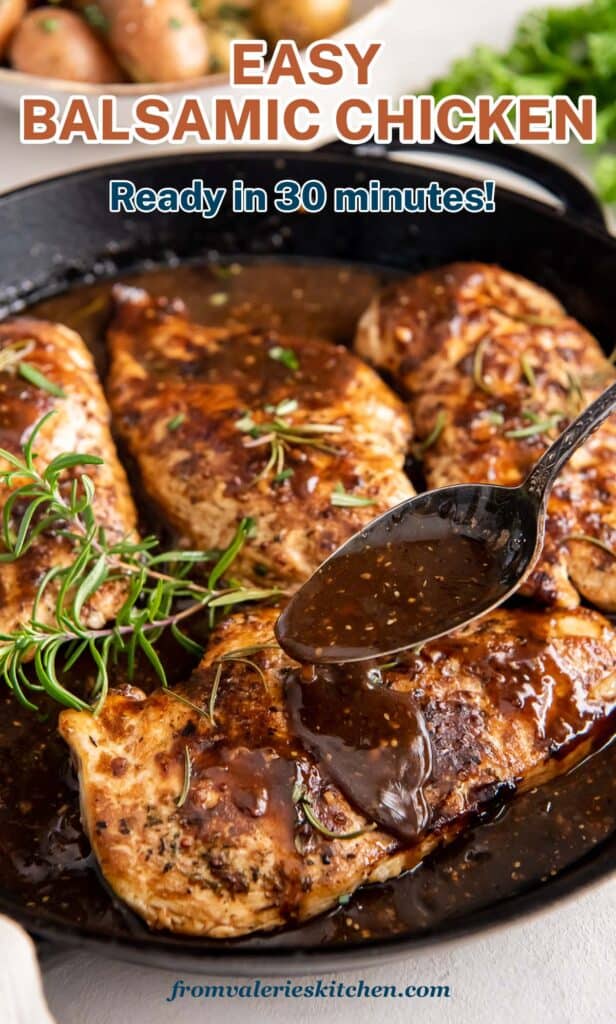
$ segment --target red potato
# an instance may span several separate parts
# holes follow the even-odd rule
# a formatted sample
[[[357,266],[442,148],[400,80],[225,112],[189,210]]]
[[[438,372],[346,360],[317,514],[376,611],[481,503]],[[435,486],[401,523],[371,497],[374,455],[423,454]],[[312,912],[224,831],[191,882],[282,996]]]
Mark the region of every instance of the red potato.
[[[26,0],[0,0],[0,60],[4,56],[10,39],[27,9],[27,5]]]
[[[189,0],[97,0],[97,6],[106,24],[105,38],[118,61],[133,80],[140,82],[163,82],[189,79],[207,74],[209,61],[207,41],[203,25]]]
[[[16,70],[41,77],[96,84],[114,83],[122,80],[124,76],[117,63],[85,21],[76,13],[55,7],[41,7],[30,12],[20,23],[12,39],[9,51],[10,62]]]

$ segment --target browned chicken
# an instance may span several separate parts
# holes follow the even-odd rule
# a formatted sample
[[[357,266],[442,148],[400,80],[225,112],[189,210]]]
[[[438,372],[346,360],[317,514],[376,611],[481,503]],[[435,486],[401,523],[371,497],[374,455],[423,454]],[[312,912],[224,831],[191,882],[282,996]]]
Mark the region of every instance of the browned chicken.
[[[356,342],[356,352],[392,376],[408,399],[428,485],[433,488],[462,482],[520,483],[559,431],[616,378],[616,373],[593,338],[543,289],[496,267],[473,263],[452,265],[393,284],[376,299],[361,321]],[[605,611],[616,611],[616,418],[612,418],[578,451],[561,474],[549,502],[546,542],[540,563],[522,592],[543,602],[573,609],[581,596]]]
[[[274,610],[234,616],[221,625],[191,682],[176,692],[159,691],[148,698],[138,690],[110,695],[99,717],[70,710],[61,714],[60,730],[72,750],[79,771],[83,819],[106,881],[150,926],[187,934],[230,937],[306,919],[325,910],[363,883],[396,876],[463,829],[469,814],[483,807],[501,790],[532,787],[564,771],[586,754],[616,700],[616,634],[598,613],[582,609],[571,612],[498,611],[455,635],[433,643],[383,672],[384,686],[373,686],[353,705],[354,681],[339,688],[301,674],[273,642]],[[389,740],[361,752],[373,769],[344,775],[344,785],[335,784],[337,759],[348,757],[348,748],[320,759],[298,737],[298,693],[307,708],[325,713],[334,733],[342,737],[350,716],[375,727],[365,703],[390,698],[398,708]],[[413,785],[418,824],[414,836],[402,840],[398,829],[376,828],[368,819],[394,813],[404,785]],[[365,815],[342,793],[358,782],[380,798],[375,815]],[[395,728],[411,719],[418,725],[410,743],[397,743]],[[380,758],[397,767],[390,781],[382,776]]]
[[[97,516],[110,538],[117,539],[135,530],[136,515],[123,469],[119,462],[110,434],[109,411],[96,374],[92,358],[79,335],[63,326],[25,317],[0,324],[0,447],[18,456],[34,427],[49,411],[55,412],[43,427],[36,440],[36,465],[43,469],[55,456],[69,452],[97,455],[105,460],[101,466],[88,466],[87,471],[95,486],[94,504]],[[74,556],[71,542],[54,534],[44,533],[18,561],[0,563],[0,632],[11,632],[30,618],[37,589],[46,572],[54,566],[68,564]],[[81,620],[91,628],[98,628],[114,616],[122,599],[122,588],[115,583],[101,588],[83,609]],[[38,608],[38,619],[48,624],[54,621],[54,589],[49,587]],[[11,491],[7,486],[0,489],[0,503],[4,504]],[[15,487],[24,483],[24,479],[16,479]]]
[[[109,333],[112,361],[108,391],[117,427],[139,467],[145,492],[183,545],[199,549],[223,548],[229,543],[242,517],[249,515],[256,519],[256,533],[233,566],[237,576],[290,587],[300,584],[333,550],[374,516],[414,493],[402,467],[411,432],[405,407],[371,369],[342,347],[317,339],[203,327],[190,322],[182,305],[155,301],[144,291],[119,286],[114,292],[118,311]]]

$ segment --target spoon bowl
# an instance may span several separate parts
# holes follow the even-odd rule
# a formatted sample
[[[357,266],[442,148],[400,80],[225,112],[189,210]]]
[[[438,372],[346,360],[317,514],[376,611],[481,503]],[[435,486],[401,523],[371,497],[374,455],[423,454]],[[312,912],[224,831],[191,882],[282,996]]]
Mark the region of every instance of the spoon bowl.
[[[575,451],[616,408],[616,382],[589,406],[546,451],[520,487],[506,487],[487,484],[462,484],[427,492],[406,501],[372,521],[328,558],[294,596],[276,622],[276,635],[282,648],[297,661],[316,664],[359,662],[390,656],[448,633],[489,612],[515,593],[532,571],[543,548],[547,501],[555,479]]]

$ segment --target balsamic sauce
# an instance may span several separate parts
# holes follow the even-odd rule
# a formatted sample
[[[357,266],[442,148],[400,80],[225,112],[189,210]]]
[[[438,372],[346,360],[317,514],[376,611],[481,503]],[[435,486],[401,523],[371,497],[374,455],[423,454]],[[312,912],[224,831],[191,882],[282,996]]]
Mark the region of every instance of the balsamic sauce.
[[[599,846],[616,829],[616,743],[595,754],[573,772],[511,802],[497,804],[451,846],[436,853],[405,877],[360,891],[336,911],[302,926],[265,937],[253,936],[229,945],[254,948],[353,943],[405,933],[418,935],[547,882]],[[78,788],[65,745],[56,732],[57,707],[48,707],[45,721],[22,709],[10,694],[0,698],[0,894],[15,905],[56,920],[122,936],[138,935],[152,945],[161,940],[109,892],[101,878],[80,824]],[[406,839],[427,825],[422,788],[430,773],[431,752],[423,717],[411,694],[396,693],[381,686],[375,670],[346,668],[294,672],[288,679],[287,697],[297,739],[318,758],[323,769],[370,818]],[[195,319],[209,324],[233,322],[321,335],[348,343],[357,319],[381,282],[371,273],[328,265],[263,264],[212,271],[188,267],[133,276],[128,282],[186,300]],[[370,647],[370,639],[362,629],[353,633],[353,615],[365,623],[367,609],[388,609],[387,624],[395,641],[404,629],[400,612],[401,596],[418,598],[413,614],[451,616],[460,587],[441,586],[428,603],[422,595],[422,579],[469,578],[467,599],[493,581],[489,547],[467,538],[441,539],[436,546],[425,538],[394,554],[404,578],[388,574],[389,587],[375,587],[372,573],[382,567],[362,563],[366,586],[350,596],[334,578],[327,607],[313,608],[312,625],[348,623],[338,647]],[[109,285],[104,283],[44,302],[33,313],[72,325],[88,340],[103,372],[106,362],[102,336],[109,309]],[[236,797],[250,815],[278,814],[278,801],[271,796],[291,782],[291,761],[279,765],[283,778],[271,780],[257,750],[245,759],[232,758]],[[188,668],[167,655],[165,662],[175,679],[186,676]],[[499,686],[499,665],[493,664],[493,686]],[[228,945],[198,940],[195,947]],[[188,797],[183,814],[195,813]],[[321,640],[321,646],[333,647],[330,635]],[[503,701],[516,699],[503,691]]]
[[[295,659],[306,663],[351,662],[399,651],[452,628],[495,603],[511,586],[503,572],[502,561],[488,541],[459,532],[446,516],[436,514],[406,517],[407,533],[398,525],[391,540],[389,527],[375,528],[323,565],[304,586],[284,611],[277,626],[277,637],[284,650]]]
[[[295,672],[287,682],[287,701],[294,733],[315,758],[323,771],[368,820],[375,822],[403,840],[412,840],[429,825],[429,818],[423,787],[430,777],[432,761],[430,740],[422,713],[411,696],[388,689],[383,684],[378,670],[347,665],[316,669],[312,678],[306,679],[302,672]]]

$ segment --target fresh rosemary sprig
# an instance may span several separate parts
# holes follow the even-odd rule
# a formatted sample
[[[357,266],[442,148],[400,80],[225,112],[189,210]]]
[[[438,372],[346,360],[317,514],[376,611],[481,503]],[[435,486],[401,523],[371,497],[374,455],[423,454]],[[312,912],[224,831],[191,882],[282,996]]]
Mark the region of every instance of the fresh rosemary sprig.
[[[237,430],[249,436],[243,441],[246,448],[269,446],[269,455],[265,466],[255,479],[254,484],[274,473],[275,481],[280,482],[284,479],[286,454],[294,447],[311,447],[328,454],[339,455],[339,450],[324,441],[324,436],[342,434],[344,427],[333,424],[304,423],[292,424],[287,417],[297,411],[298,403],[292,399],[285,399],[276,406],[266,406],[264,411],[274,417],[268,420],[258,421],[249,412],[236,422]]]
[[[11,490],[3,508],[1,535],[4,548],[0,562],[14,562],[24,556],[42,535],[52,535],[65,541],[71,557],[49,568],[38,587],[29,619],[12,632],[0,633],[0,676],[26,707],[37,709],[28,692],[43,692],[65,706],[92,710],[92,706],[65,686],[61,678],[81,658],[89,657],[96,673],[92,696],[95,712],[103,706],[109,683],[109,665],[125,657],[129,676],[133,676],[138,652],[145,656],[164,687],[168,679],[154,645],[168,628],[177,642],[195,655],[202,649],[182,630],[183,622],[207,608],[212,625],[216,610],[280,595],[278,590],[225,585],[225,575],[254,529],[254,520],[243,518],[229,546],[222,552],[182,551],[159,552],[157,539],[110,538],[97,519],[94,502],[95,488],[91,477],[81,470],[103,463],[97,456],[72,452],[58,456],[41,469],[33,445],[53,411],[37,423],[19,457],[0,448],[0,459],[9,464],[0,474],[0,483]],[[103,628],[92,629],[84,619],[84,612],[102,588],[121,584],[126,594],[114,621]],[[196,565],[212,565],[205,586],[188,578],[191,569]],[[39,615],[43,602],[54,607],[51,623]]]
[[[211,725],[215,725],[215,706],[225,664],[232,663],[240,663],[248,666],[258,675],[261,681],[265,684],[265,674],[259,665],[252,659],[255,654],[265,650],[278,650],[278,644],[260,644],[226,652],[216,663],[216,669],[210,693],[208,713]]]
[[[379,828],[374,822],[348,832],[340,833],[331,830],[320,821],[304,788],[299,782],[294,788],[292,796],[293,803],[299,807],[304,817],[313,829],[325,837],[334,840],[349,840],[358,838]]]

